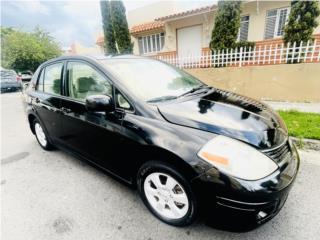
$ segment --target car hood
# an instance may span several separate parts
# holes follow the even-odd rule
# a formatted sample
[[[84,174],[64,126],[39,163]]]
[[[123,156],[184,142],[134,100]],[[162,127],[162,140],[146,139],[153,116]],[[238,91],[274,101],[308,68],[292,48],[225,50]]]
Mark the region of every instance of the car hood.
[[[252,145],[259,149],[266,149],[275,147],[283,143],[287,138],[287,131],[283,122],[277,114],[266,105],[256,100],[233,93],[218,89],[214,89],[212,92],[200,97],[194,97],[188,100],[182,101],[173,101],[158,105],[159,111],[166,120],[174,124],[190,127],[223,135],[243,141]]]

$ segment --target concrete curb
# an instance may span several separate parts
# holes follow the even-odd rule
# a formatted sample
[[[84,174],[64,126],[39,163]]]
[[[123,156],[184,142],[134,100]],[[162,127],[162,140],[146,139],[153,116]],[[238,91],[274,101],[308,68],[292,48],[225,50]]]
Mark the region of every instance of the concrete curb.
[[[319,140],[307,139],[302,138],[290,137],[290,138],[297,147],[301,149],[307,150],[311,150],[320,151],[320,142]]]

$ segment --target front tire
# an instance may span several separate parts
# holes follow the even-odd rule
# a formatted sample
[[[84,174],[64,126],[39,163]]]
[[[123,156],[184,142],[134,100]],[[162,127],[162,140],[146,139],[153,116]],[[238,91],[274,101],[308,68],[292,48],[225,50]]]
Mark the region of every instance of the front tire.
[[[197,202],[189,183],[184,176],[171,166],[161,162],[155,161],[151,161],[144,164],[139,171],[137,181],[139,194],[147,208],[160,220],[168,224],[176,226],[185,226],[190,224],[195,220],[197,213]]]
[[[44,129],[43,128],[39,121],[35,119],[33,123],[33,127],[35,134],[37,140],[39,144],[43,149],[48,150],[52,150],[53,148],[53,146],[49,141]]]

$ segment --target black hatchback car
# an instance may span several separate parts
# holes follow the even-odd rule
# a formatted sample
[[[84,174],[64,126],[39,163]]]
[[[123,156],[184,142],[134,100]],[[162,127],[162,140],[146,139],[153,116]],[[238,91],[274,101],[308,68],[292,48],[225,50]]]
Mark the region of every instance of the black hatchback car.
[[[208,86],[192,76],[179,69],[157,60],[127,55],[119,56],[95,58],[72,56],[57,58],[42,64],[35,73],[26,91],[27,97],[27,114],[31,130],[36,137],[41,147],[49,151],[53,146],[63,149],[88,161],[138,188],[141,197],[146,206],[156,217],[169,224],[179,226],[190,224],[200,212],[208,217],[220,219],[226,213],[250,219],[256,226],[267,221],[279,212],[285,201],[299,169],[299,159],[296,149],[289,139],[286,127],[277,114],[264,104],[250,98]]]

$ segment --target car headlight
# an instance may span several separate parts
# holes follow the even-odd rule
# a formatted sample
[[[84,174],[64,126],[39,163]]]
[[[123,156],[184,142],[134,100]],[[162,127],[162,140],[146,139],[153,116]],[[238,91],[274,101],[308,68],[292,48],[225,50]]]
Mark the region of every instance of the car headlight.
[[[218,169],[223,172],[231,175],[235,177],[247,180],[255,180],[260,179],[269,175],[275,171],[278,167],[276,163],[266,156],[252,147],[240,141],[223,136],[219,136],[214,138],[204,145],[198,153],[198,156],[212,165]]]

